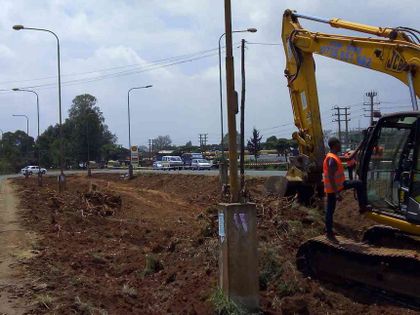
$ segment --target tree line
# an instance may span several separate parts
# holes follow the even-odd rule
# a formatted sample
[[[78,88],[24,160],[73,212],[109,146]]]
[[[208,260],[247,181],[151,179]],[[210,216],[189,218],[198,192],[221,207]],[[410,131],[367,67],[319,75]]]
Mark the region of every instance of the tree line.
[[[62,125],[64,160],[66,167],[77,167],[80,162],[85,162],[89,159],[95,161],[124,158],[128,153],[128,150],[120,145],[116,144],[116,136],[108,129],[102,112],[97,104],[97,99],[93,96],[89,94],[75,96],[68,113],[69,115]],[[4,133],[0,145],[0,172],[3,173],[17,171],[24,166],[29,164],[38,165],[38,152],[40,157],[40,166],[48,168],[54,168],[59,166],[60,146],[60,127],[57,123],[56,125],[50,125],[36,140],[22,131],[8,132]]]
[[[66,168],[78,168],[80,163],[85,163],[89,160],[98,162],[112,160],[125,160],[129,155],[129,150],[116,142],[117,138],[109,129],[95,97],[89,94],[83,94],[75,97],[68,112],[68,117],[62,125],[64,161]],[[51,125],[36,139],[19,130],[12,132],[5,132],[0,142],[0,173],[16,172],[26,165],[38,165],[38,152],[41,166],[47,168],[58,168],[60,153],[60,125]],[[257,158],[262,150],[276,150],[279,155],[284,155],[292,147],[296,147],[296,143],[292,140],[270,136],[264,143],[258,130],[254,128],[252,136],[246,144],[246,149]],[[173,145],[169,134],[153,138],[153,152],[167,149],[172,150],[179,154],[186,152],[197,152],[207,150],[220,150],[220,144],[207,145],[204,147],[194,146],[190,140],[185,145],[177,146]],[[228,138],[226,134],[224,142],[224,149],[228,150]],[[141,145],[140,151],[148,152],[149,148]],[[239,145],[240,134],[238,135],[238,149]]]

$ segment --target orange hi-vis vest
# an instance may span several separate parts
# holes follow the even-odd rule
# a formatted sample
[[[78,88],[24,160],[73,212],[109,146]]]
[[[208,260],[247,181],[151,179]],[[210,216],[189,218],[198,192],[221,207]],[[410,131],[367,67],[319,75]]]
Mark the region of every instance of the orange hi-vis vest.
[[[324,189],[325,193],[332,193],[336,192],[334,191],[330,181],[328,162],[330,158],[334,159],[336,163],[337,167],[337,169],[334,175],[335,183],[338,190],[339,191],[340,191],[344,189],[344,183],[345,179],[344,168],[342,163],[340,159],[337,155],[330,152],[326,156],[323,163]]]

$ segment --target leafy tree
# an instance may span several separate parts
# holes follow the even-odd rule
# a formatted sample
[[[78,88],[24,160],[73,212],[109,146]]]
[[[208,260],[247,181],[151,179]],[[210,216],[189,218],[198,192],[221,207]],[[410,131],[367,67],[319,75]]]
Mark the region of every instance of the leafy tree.
[[[120,145],[112,144],[114,143],[110,143],[102,146],[100,150],[101,158],[101,159],[105,161],[112,160],[118,161],[119,160],[124,160],[129,156],[130,152],[129,150]]]
[[[290,141],[287,139],[283,138],[279,138],[277,142],[276,149],[278,154],[287,156],[285,155],[287,154],[290,147]]]
[[[252,137],[248,140],[247,147],[249,153],[254,156],[255,160],[256,162],[257,160],[257,159],[260,154],[260,152],[262,149],[261,141],[262,137],[259,132],[256,128],[253,128],[253,130]]]
[[[167,149],[168,149],[171,147],[172,141],[169,135],[165,135],[167,136],[158,136],[157,138],[153,139],[153,144],[156,151]]]
[[[116,138],[109,130],[102,113],[97,105],[97,99],[93,96],[89,94],[77,95],[73,100],[69,112],[69,116],[65,121],[63,125],[63,146],[66,164],[77,164],[81,161],[87,161],[89,155],[89,160],[99,161],[103,153],[108,150],[102,150],[103,146],[115,143]],[[41,150],[43,165],[50,166],[59,166],[60,132],[59,124],[47,128],[38,140],[39,146]]]
[[[185,145],[186,148],[190,148],[194,145],[192,145],[192,141],[188,141]]]
[[[267,138],[265,143],[264,145],[266,150],[272,150],[276,149],[278,142],[278,140],[276,136],[272,136]]]
[[[4,133],[2,140],[0,141],[1,155],[1,168],[3,172],[17,171],[27,164],[36,164],[36,155],[34,139],[26,134],[25,132],[19,130],[15,132],[8,132]]]
[[[225,134],[224,139],[223,137],[224,146],[225,150],[228,150],[229,140],[229,134],[227,134],[229,133]],[[241,136],[240,133],[237,133],[237,149],[239,149],[241,140]]]

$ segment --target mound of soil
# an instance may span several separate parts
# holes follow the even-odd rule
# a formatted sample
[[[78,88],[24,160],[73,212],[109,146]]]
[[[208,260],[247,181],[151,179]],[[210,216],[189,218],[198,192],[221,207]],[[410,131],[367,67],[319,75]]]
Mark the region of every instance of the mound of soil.
[[[92,191],[81,193],[82,205],[81,204],[82,210],[85,214],[89,213],[97,215],[108,216],[114,215],[115,211],[121,208],[122,204],[121,196],[112,194],[110,193],[106,193],[99,191],[92,190]]]

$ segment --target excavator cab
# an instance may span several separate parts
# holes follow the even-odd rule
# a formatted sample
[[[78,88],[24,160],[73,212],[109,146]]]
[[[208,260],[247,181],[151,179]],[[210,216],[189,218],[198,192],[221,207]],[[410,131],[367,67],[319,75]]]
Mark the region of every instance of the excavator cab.
[[[364,183],[369,204],[373,206],[375,212],[407,221],[416,224],[420,224],[420,112],[411,112],[407,113],[399,113],[385,116],[379,120],[368,136],[368,141],[361,154],[360,176]]]

